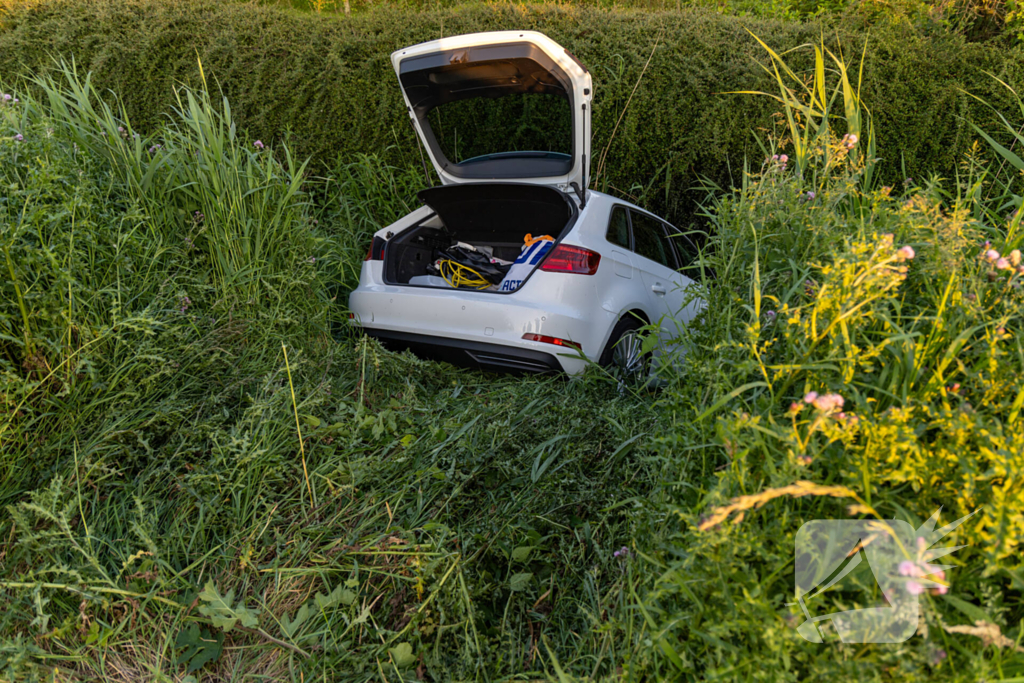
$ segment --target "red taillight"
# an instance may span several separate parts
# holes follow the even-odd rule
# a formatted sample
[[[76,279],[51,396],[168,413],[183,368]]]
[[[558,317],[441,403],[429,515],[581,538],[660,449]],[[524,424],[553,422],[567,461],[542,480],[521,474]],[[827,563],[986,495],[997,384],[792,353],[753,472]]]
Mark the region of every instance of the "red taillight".
[[[560,272],[592,275],[597,272],[600,260],[600,254],[584,248],[562,244],[556,246],[540,265],[540,270],[551,272]]]
[[[576,349],[580,349],[582,348],[581,344],[572,341],[539,334],[528,333],[523,335],[524,340],[546,343],[566,347],[570,347]]]
[[[383,260],[383,253],[385,248],[386,242],[385,240],[379,237],[375,236],[372,241],[366,256],[365,261],[376,260]]]

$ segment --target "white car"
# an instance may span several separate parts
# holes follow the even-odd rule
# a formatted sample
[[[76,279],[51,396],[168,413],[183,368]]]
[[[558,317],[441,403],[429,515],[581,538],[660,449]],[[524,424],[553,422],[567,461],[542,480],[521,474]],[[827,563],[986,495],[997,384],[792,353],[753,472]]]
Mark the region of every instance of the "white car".
[[[628,202],[586,188],[591,157],[590,110],[593,93],[590,73],[574,56],[542,33],[504,30],[445,38],[395,51],[392,57],[411,121],[442,184],[419,193],[423,206],[376,233],[349,303],[351,321],[387,345],[408,348],[422,355],[489,370],[581,373],[590,361],[613,366],[626,375],[642,375],[647,369],[637,330],[648,323],[661,324],[661,337],[668,342],[697,313],[700,304],[686,291],[693,281],[681,272],[695,260],[696,247],[668,223]],[[472,263],[491,263],[505,273],[486,279]],[[452,256],[454,244],[476,253],[471,263]]]

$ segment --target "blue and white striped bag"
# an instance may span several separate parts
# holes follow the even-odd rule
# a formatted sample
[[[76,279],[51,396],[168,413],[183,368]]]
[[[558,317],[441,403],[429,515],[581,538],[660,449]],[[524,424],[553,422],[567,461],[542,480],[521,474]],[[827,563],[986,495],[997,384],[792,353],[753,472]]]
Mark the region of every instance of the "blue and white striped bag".
[[[499,285],[499,291],[506,292],[515,291],[536,267],[554,244],[554,240],[537,240],[523,250],[511,267]]]

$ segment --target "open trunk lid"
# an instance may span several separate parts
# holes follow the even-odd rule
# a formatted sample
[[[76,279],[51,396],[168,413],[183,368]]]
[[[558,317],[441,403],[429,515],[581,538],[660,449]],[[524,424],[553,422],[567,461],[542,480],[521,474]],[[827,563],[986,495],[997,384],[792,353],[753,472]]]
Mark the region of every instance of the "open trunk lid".
[[[590,160],[590,105],[593,95],[590,75],[574,56],[542,33],[528,31],[502,31],[453,36],[405,48],[391,55],[413,125],[444,185],[498,180],[555,186],[568,191],[573,184],[585,190]]]

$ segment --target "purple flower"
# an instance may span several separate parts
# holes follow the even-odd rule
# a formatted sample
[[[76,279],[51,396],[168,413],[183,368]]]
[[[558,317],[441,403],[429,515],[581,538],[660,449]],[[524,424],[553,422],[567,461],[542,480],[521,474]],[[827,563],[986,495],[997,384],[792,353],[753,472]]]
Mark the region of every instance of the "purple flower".
[[[919,582],[912,580],[906,582],[906,588],[909,594],[916,596],[922,594],[925,590],[923,586]]]
[[[811,404],[818,398],[819,394],[815,391],[811,391],[806,394],[803,400],[805,404]]]
[[[157,151],[161,149],[162,145],[159,144],[155,144],[149,148],[149,154],[153,155]]]
[[[9,94],[4,93],[3,95],[2,93],[2,99],[5,103],[11,101],[13,97]]]
[[[20,142],[24,140],[24,139],[23,135],[19,133],[15,135],[13,139],[18,142]]]
[[[256,149],[259,150],[263,150],[265,147],[264,142],[263,144],[261,140],[256,140],[253,144]]]
[[[813,191],[807,191],[806,196],[807,200],[814,200],[816,197],[816,193]]]
[[[907,245],[900,248],[897,252],[897,256],[902,260],[909,260],[915,258],[916,254],[914,250],[911,246]]]
[[[993,263],[997,261],[1000,257],[1000,254],[996,250],[990,249],[985,252],[984,257],[988,262]]]
[[[315,263],[317,259],[315,258],[317,257],[311,257],[308,259],[311,264]]]
[[[630,550],[624,546],[613,553],[614,558],[627,559],[630,555]]]
[[[787,163],[789,159],[788,155],[784,154],[783,154],[779,156],[779,161],[784,164],[786,164]]]
[[[1010,261],[1004,257],[1000,257],[994,264],[997,269],[1004,270],[1013,270],[1013,266],[1011,266]]]
[[[204,221],[205,217],[202,211],[196,210],[193,215],[194,220],[196,223],[200,223]]]
[[[776,312],[773,310],[769,310],[765,312],[765,316],[767,317],[769,321],[773,321],[774,320],[776,316]]]
[[[187,296],[182,296],[179,302],[180,308],[180,313],[185,313],[191,304],[191,299]]]

